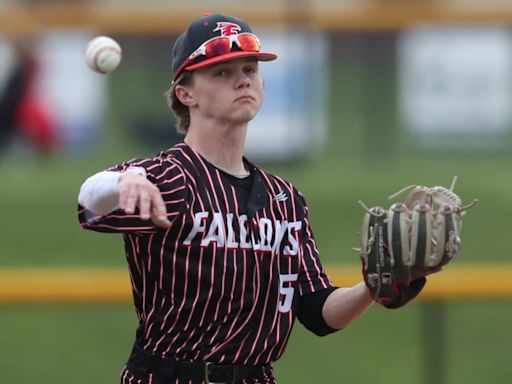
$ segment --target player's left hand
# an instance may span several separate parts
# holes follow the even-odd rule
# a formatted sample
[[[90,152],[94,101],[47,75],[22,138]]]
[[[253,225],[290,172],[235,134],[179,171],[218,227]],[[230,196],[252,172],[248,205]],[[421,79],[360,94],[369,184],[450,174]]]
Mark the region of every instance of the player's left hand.
[[[151,219],[156,226],[164,228],[169,228],[172,224],[167,218],[166,206],[158,188],[144,176],[136,173],[127,172],[120,175],[118,184],[119,198],[119,207],[128,214],[134,214],[137,206],[139,210],[140,219],[147,220]]]

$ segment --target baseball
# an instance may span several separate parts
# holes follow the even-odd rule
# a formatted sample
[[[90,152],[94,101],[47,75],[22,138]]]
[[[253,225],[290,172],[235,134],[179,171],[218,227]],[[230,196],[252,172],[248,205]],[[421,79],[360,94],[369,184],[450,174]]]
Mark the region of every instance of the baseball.
[[[99,36],[92,39],[87,45],[85,51],[85,59],[88,66],[93,70],[99,73],[104,74],[111,72],[117,68],[121,61],[122,55],[122,51],[120,45],[112,38],[105,36]]]

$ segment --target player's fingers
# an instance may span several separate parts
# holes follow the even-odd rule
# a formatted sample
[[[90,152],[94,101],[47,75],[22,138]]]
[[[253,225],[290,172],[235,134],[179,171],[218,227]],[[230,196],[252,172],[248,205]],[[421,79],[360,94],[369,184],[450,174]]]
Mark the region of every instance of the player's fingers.
[[[127,213],[129,214],[133,214],[139,201],[140,195],[141,186],[143,185],[141,182],[141,175],[126,172],[120,175],[118,183],[119,199],[119,207]],[[147,179],[143,178],[144,182]]]
[[[119,203],[120,208],[129,214],[134,214],[138,198],[137,188],[128,188],[124,189],[124,188],[120,190]]]
[[[138,205],[141,219],[146,220],[148,220],[151,216],[151,211],[150,213],[151,205],[151,199],[150,194],[144,189],[139,192]]]
[[[165,203],[158,189],[155,188],[155,190],[152,196],[151,218],[155,225],[162,227],[167,228],[171,225],[170,221],[167,218],[167,213]]]
[[[166,215],[158,212],[157,213],[156,208],[152,208],[152,213],[151,218],[153,222],[156,226],[164,228],[168,228],[171,226],[171,222],[167,219]]]

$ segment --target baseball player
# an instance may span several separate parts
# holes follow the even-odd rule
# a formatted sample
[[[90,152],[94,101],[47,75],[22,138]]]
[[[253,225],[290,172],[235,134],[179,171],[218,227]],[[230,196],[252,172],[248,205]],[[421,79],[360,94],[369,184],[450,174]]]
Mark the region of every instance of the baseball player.
[[[266,172],[243,156],[248,123],[257,113],[262,103],[264,90],[258,62],[275,60],[277,55],[261,51],[260,42],[247,23],[233,17],[213,13],[196,19],[177,40],[172,51],[173,83],[167,94],[169,103],[177,117],[178,131],[184,133],[184,141],[152,158],[130,160],[89,177],[80,188],[78,213],[81,227],[97,231],[122,233],[139,324],[132,352],[121,374],[121,383],[277,383],[271,364],[282,356],[296,317],[306,328],[319,335],[326,335],[345,327],[364,312],[373,301],[364,282],[348,288],[335,288],[324,272],[308,217],[308,208],[302,194],[290,183]]]

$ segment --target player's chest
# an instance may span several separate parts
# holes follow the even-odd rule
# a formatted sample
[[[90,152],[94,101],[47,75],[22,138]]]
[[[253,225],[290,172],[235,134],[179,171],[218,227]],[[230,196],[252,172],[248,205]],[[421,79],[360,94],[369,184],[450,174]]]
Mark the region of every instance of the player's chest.
[[[281,214],[273,214],[265,217],[264,212],[251,216],[245,213],[208,210],[190,211],[183,218],[180,243],[184,247],[190,247],[214,250],[223,249],[255,252],[259,254],[272,254],[293,257],[298,256],[300,246],[301,232],[303,228],[303,221],[293,217],[288,217]]]

